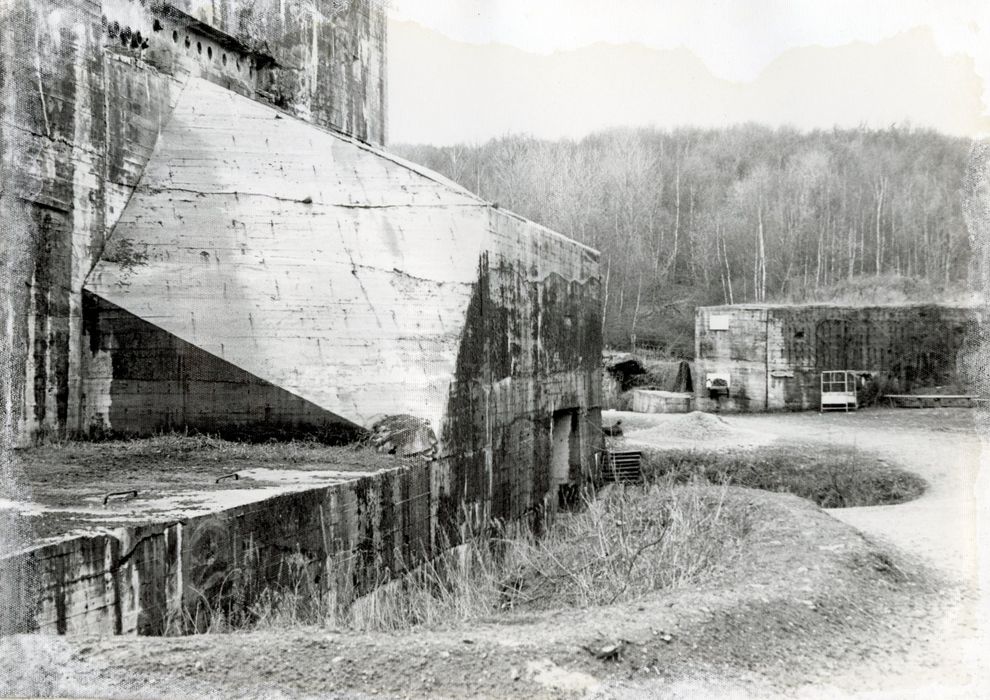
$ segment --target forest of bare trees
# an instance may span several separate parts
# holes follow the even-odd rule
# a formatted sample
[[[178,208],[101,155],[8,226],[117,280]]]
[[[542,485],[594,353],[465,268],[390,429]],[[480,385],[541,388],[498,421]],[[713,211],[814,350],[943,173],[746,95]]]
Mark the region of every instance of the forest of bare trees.
[[[679,355],[691,354],[694,306],[706,304],[826,300],[853,289],[884,301],[965,291],[969,274],[969,243],[961,209],[960,188],[972,142],[930,131],[905,128],[818,131],[809,133],[749,125],[719,130],[684,129],[668,132],[649,129],[610,130],[576,141],[548,141],[513,135],[476,146],[396,146],[395,151],[442,173],[485,198],[601,250],[606,341],[624,347],[633,337]]]

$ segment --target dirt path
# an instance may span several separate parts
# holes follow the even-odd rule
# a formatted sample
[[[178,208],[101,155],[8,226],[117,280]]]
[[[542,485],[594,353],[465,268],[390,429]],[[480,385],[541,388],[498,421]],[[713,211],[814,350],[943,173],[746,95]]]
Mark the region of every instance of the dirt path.
[[[828,510],[831,516],[854,527],[875,540],[886,543],[932,567],[945,581],[945,608],[934,615],[931,639],[884,663],[871,662],[838,675],[824,685],[806,686],[801,693],[811,698],[853,693],[881,697],[990,697],[990,642],[986,622],[990,617],[987,505],[985,477],[980,479],[980,464],[986,464],[988,452],[976,426],[979,416],[967,409],[880,409],[849,413],[805,413],[721,416],[728,428],[720,441],[731,447],[733,433],[741,436],[735,441],[740,447],[752,444],[751,434],[758,432],[784,442],[819,443],[826,451],[830,445],[858,448],[878,455],[925,478],[929,487],[919,499],[905,504]],[[633,431],[632,436],[641,440],[657,433]],[[634,422],[639,431],[649,426]],[[663,447],[661,438],[652,444]]]
[[[813,441],[828,445],[850,446],[884,455],[892,462],[922,476],[930,486],[921,498],[906,504],[829,510],[830,514],[870,535],[886,540],[903,550],[919,556],[955,581],[975,585],[980,567],[980,549],[977,534],[977,481],[983,446],[972,422],[972,413],[964,409],[896,409],[832,414],[799,413],[768,416],[725,416],[729,424],[775,434],[780,440]]]

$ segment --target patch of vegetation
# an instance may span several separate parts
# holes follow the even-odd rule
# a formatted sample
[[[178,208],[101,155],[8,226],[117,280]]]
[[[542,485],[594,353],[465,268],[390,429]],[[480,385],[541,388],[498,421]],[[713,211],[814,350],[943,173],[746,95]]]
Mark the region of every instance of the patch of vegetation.
[[[351,462],[358,457],[364,464],[369,457],[378,456],[371,468],[383,468],[395,465],[395,457],[377,453],[364,442],[341,445],[330,445],[317,440],[271,440],[261,443],[240,442],[202,434],[165,433],[153,437],[96,441],[56,440],[18,450],[16,454],[19,461],[25,464],[61,463],[72,462],[80,466],[94,466],[116,462],[123,465],[138,466],[162,461],[175,462],[249,462],[256,465]]]
[[[825,508],[834,508],[898,504],[915,499],[923,493],[927,485],[921,477],[856,450],[847,448],[797,445],[781,447],[776,446],[757,450],[713,451],[709,450],[672,450],[644,452],[644,472],[648,482],[728,484],[777,492],[791,493],[810,500]]]
[[[847,306],[869,306],[881,304],[937,303],[946,304],[966,304],[978,301],[978,293],[959,283],[940,286],[923,278],[888,273],[880,275],[859,275],[844,279],[823,287],[794,286],[773,299],[773,303],[826,303]]]
[[[261,467],[307,470],[373,471],[401,466],[401,458],[380,453],[365,443],[334,446],[311,440],[277,441],[262,443],[241,443],[206,435],[188,435],[173,433],[148,438],[113,440],[97,442],[56,440],[12,452],[12,465],[31,494],[31,499],[52,506],[72,506],[82,497],[135,488],[143,492],[159,489],[201,490],[251,488],[250,483],[230,480],[218,485],[214,482],[219,475],[243,469]]]
[[[148,258],[147,244],[142,249],[138,249],[131,238],[117,236],[106,239],[100,260],[118,265],[119,271],[116,286],[123,288],[129,286],[131,278],[137,269],[147,264]]]
[[[513,610],[538,610],[605,605],[637,599],[653,591],[697,583],[735,559],[741,541],[751,529],[752,517],[748,500],[727,498],[728,489],[708,486],[678,486],[656,484],[650,487],[616,488],[587,503],[583,511],[562,515],[548,533],[539,538],[527,533],[493,539],[485,534],[470,538],[467,543],[354,601],[345,588],[352,578],[347,571],[334,572],[336,580],[345,584],[332,598],[315,591],[306,574],[310,567],[300,563],[298,583],[281,589],[264,591],[244,613],[209,610],[207,632],[217,632],[314,624],[365,631],[388,631],[420,625],[443,627],[467,621],[488,619]]]

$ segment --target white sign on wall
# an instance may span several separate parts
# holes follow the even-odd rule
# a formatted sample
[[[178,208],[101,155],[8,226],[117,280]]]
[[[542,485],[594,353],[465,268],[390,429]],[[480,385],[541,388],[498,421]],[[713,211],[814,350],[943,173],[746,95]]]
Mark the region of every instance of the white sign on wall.
[[[709,315],[709,330],[729,330],[729,315]]]

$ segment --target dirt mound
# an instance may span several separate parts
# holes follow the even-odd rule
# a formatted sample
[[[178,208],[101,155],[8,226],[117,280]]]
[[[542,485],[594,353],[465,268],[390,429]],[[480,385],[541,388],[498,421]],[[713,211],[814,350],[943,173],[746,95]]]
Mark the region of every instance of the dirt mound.
[[[736,426],[726,419],[714,414],[698,411],[682,414],[648,414],[614,411],[604,411],[603,424],[613,424],[621,420],[624,433],[624,442],[630,446],[647,445],[661,449],[665,446],[706,448],[735,446],[740,447],[766,444],[775,439],[773,435],[757,432]]]

